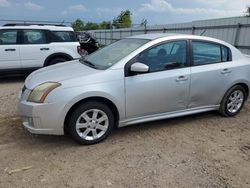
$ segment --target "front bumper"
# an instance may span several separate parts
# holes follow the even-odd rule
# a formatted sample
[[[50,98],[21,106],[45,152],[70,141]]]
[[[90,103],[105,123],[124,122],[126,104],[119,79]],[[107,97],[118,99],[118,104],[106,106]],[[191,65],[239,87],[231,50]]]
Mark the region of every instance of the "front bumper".
[[[22,98],[21,93],[19,96],[19,100],[17,109],[18,113],[22,118],[22,124],[26,130],[27,129],[30,132],[36,134],[60,135],[64,135],[64,120],[62,121],[60,117],[60,111],[61,105],[53,103],[46,103],[40,104],[36,103],[28,102]]]

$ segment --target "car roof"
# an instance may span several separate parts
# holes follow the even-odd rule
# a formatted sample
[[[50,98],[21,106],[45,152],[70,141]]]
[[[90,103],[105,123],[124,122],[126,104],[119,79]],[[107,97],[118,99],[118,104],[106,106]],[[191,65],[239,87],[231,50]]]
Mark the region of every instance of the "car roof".
[[[151,33],[153,34],[149,34],[137,35],[128,37],[128,38],[137,39],[155,40],[160,39],[179,39],[189,39],[204,40],[219,43],[227,46],[233,47],[228,43],[227,43],[224,41],[214,38],[203,36],[193,35],[187,34],[169,33]]]
[[[143,39],[154,40],[160,38],[169,37],[181,35],[183,34],[168,33],[154,33],[152,34],[147,34],[137,35],[129,37],[127,38],[136,38]]]
[[[206,40],[217,41],[224,42],[218,39],[202,36],[186,34],[170,33],[154,33],[152,34],[148,34],[138,35],[127,37],[130,38],[145,39],[150,40],[154,40],[162,38],[172,38],[170,39],[174,38],[179,39],[185,38],[190,39],[197,39],[197,40],[201,39]]]
[[[48,25],[28,25],[26,26],[1,26],[0,29],[40,29],[45,30],[60,31],[73,31],[73,28],[71,27],[60,26]]]

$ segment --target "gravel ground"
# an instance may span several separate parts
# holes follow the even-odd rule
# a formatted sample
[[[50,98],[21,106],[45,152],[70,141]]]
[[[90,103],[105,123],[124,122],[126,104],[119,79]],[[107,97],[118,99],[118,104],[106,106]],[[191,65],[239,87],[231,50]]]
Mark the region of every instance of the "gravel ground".
[[[22,129],[20,119],[16,114],[16,105],[17,95],[23,84],[23,77],[19,78],[10,78],[0,81],[0,180],[0,187],[85,187],[89,188],[104,187],[112,187],[116,188],[123,187],[160,187],[221,188],[229,188],[234,187],[241,188],[250,187],[250,104],[249,101],[240,114],[234,118],[224,118],[214,112],[131,126],[115,130],[105,142],[91,146],[80,146],[66,136],[40,136],[32,135]]]

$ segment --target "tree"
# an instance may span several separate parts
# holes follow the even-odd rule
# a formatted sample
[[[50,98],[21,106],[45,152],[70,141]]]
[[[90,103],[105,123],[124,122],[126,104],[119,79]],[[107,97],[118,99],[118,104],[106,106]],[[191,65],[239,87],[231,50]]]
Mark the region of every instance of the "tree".
[[[99,29],[111,29],[112,27],[111,22],[104,21],[99,24]]]
[[[247,17],[250,17],[250,7],[249,5],[246,9],[246,13],[245,11]]]
[[[85,29],[88,30],[94,30],[99,29],[99,25],[95,23],[91,22],[89,22],[85,25]]]
[[[115,26],[117,28],[127,28],[131,27],[132,23],[131,17],[132,13],[128,10],[124,10],[126,11],[122,11],[113,21],[113,26]]]
[[[75,32],[76,31],[83,31],[84,29],[84,23],[81,19],[77,19],[76,21],[71,24],[71,25]]]

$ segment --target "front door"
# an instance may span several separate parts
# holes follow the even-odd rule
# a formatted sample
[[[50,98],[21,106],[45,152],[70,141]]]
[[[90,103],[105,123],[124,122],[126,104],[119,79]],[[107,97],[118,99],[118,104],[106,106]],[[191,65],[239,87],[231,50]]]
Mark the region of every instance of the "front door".
[[[135,62],[143,63],[149,66],[149,72],[142,74],[132,75],[128,73],[125,78],[126,106],[126,114],[127,118],[137,117],[162,113],[186,109],[188,104],[190,77],[190,67],[188,67],[187,54],[187,41],[183,40],[184,41],[177,41],[162,43],[144,51],[130,61],[129,64],[133,64]]]
[[[0,30],[0,69],[4,70],[11,69],[17,69],[21,68],[20,57],[20,53],[19,48],[20,50],[20,46],[18,43],[18,30],[2,29],[4,30]]]

